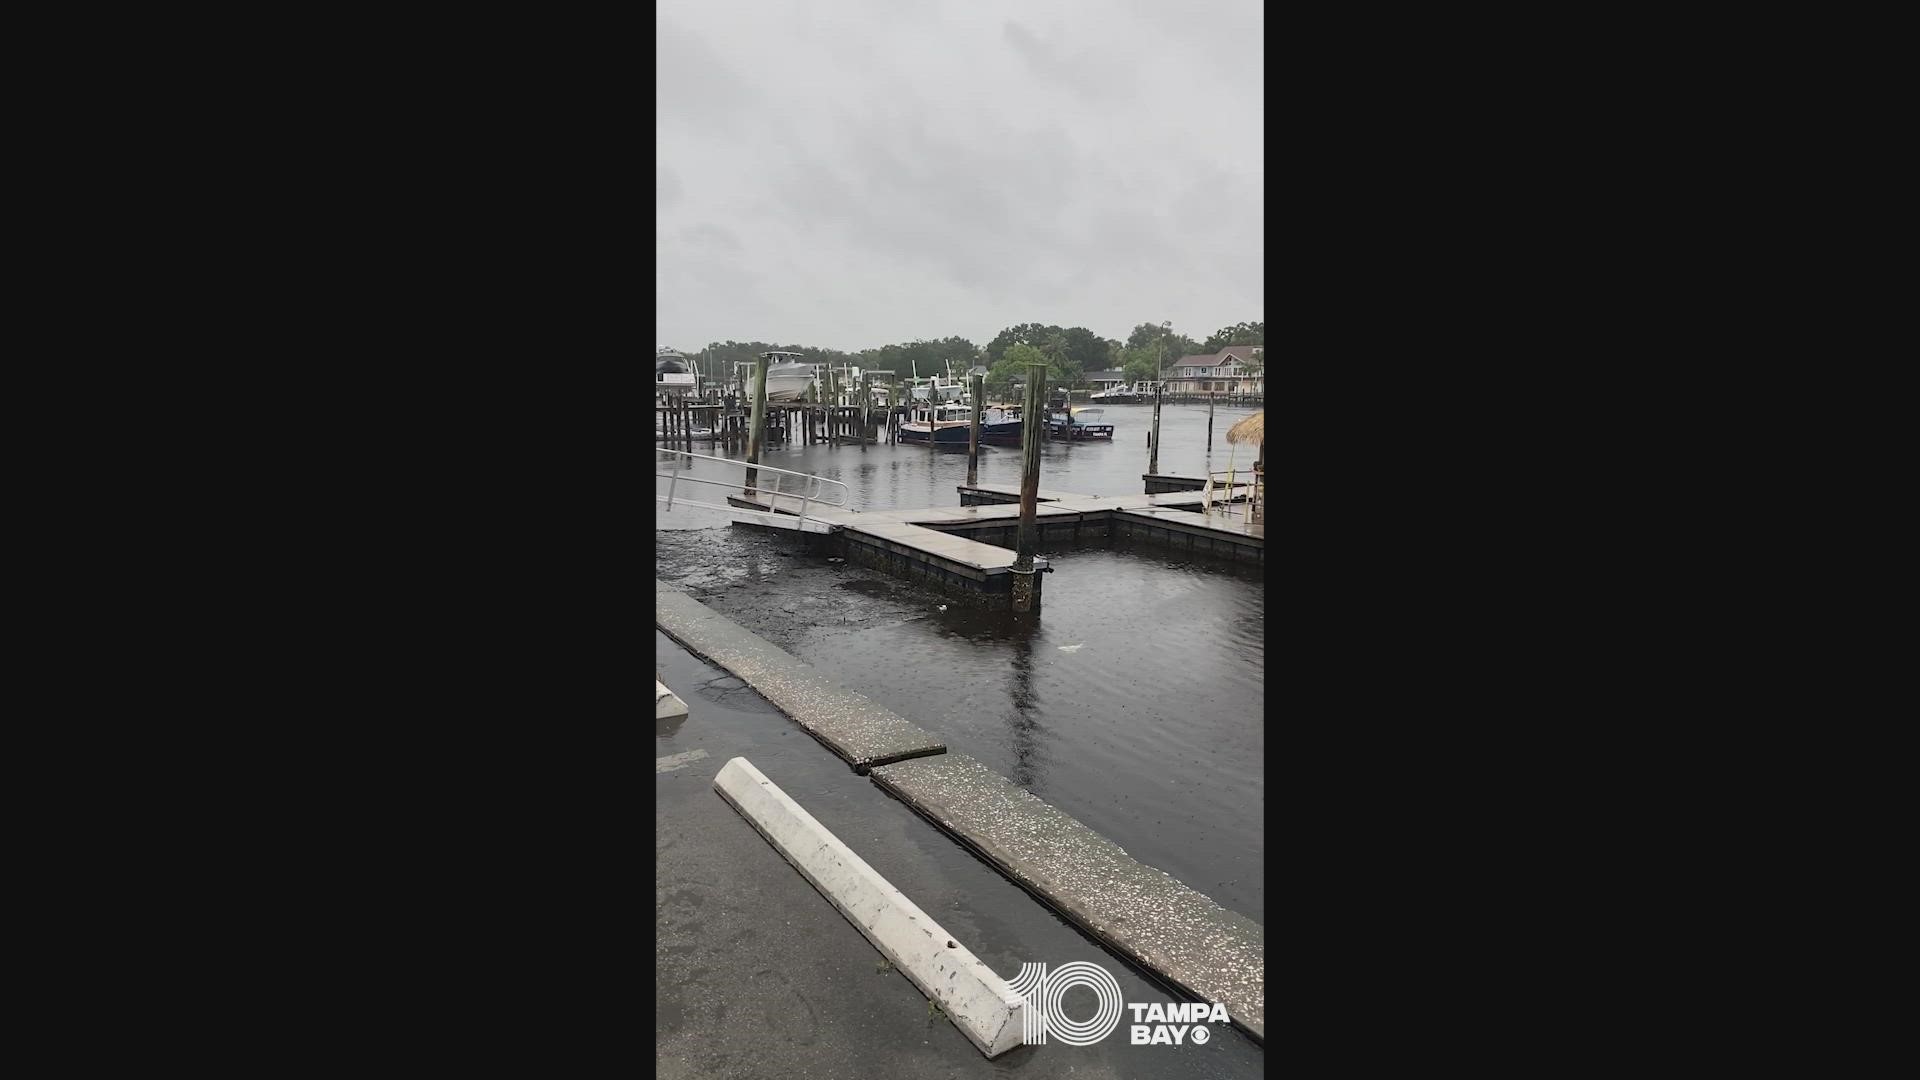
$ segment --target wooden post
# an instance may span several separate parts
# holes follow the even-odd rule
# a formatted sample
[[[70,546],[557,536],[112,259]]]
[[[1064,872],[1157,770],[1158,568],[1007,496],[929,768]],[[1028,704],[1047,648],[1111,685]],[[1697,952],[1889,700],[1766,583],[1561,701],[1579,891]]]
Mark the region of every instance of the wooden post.
[[[1149,446],[1150,452],[1148,473],[1158,475],[1158,466],[1159,437],[1161,422],[1161,406],[1162,390],[1158,383],[1155,388],[1155,397],[1149,437]]]
[[[1207,430],[1207,441],[1206,448],[1209,455],[1211,451],[1211,441],[1214,417],[1214,402],[1211,396],[1209,399],[1209,406]]]
[[[750,466],[758,464],[762,447],[767,418],[766,407],[766,380],[768,361],[764,357],[758,361],[755,371],[752,405],[749,423],[747,460]],[[757,481],[757,469],[749,467],[746,473],[746,490],[753,494]]]
[[[863,370],[860,386],[860,398],[859,431],[863,454],[869,439],[868,433],[870,426],[871,402],[871,376]]]
[[[969,487],[977,485],[977,469],[979,453],[979,444],[983,415],[984,376],[974,375],[972,382],[972,405],[969,444],[967,483]]]
[[[1023,422],[1023,465],[1016,546],[1016,561],[1012,569],[1012,610],[1021,613],[1033,611],[1039,607],[1039,592],[1033,560],[1037,537],[1035,523],[1040,455],[1040,442],[1036,426]],[[1045,365],[1030,363],[1023,417],[1038,415],[1044,404]]]

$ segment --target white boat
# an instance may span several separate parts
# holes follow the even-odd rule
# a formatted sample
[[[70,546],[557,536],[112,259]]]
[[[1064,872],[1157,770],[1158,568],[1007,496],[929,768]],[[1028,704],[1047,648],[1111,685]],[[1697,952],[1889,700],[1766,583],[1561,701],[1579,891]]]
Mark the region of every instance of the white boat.
[[[798,359],[801,353],[773,351],[761,354],[762,358],[768,365],[766,379],[766,396],[768,401],[781,402],[795,402],[803,400],[807,390],[813,383],[816,365],[800,363]]]
[[[690,393],[697,389],[698,377],[686,358],[676,353],[663,352],[656,355],[656,392],[668,391],[678,393]]]
[[[1130,384],[1120,384],[1091,395],[1090,400],[1107,404],[1128,404],[1148,402],[1152,400],[1155,384],[1150,381],[1143,381]]]

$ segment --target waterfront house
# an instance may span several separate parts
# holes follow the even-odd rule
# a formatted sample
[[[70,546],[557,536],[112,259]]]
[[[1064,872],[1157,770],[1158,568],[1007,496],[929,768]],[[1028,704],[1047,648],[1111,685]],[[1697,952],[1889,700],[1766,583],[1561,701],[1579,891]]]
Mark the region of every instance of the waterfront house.
[[[1247,363],[1257,354],[1263,354],[1263,345],[1236,345],[1226,347],[1217,353],[1183,356],[1171,367],[1167,380],[1167,390],[1180,393],[1259,393],[1263,390],[1264,372],[1256,374],[1247,371]]]
[[[1085,381],[1092,390],[1096,392],[1108,390],[1125,385],[1128,381],[1124,371],[1115,369],[1089,372],[1085,377]]]

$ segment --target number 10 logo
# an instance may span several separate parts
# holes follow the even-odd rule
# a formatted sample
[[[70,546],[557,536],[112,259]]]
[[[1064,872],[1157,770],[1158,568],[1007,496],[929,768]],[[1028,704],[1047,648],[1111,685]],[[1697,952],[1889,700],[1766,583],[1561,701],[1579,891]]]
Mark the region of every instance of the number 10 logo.
[[[1010,982],[1010,987],[1026,1001],[1023,1028],[1024,1042],[1030,1045],[1046,1044],[1050,1035],[1060,1043],[1075,1046],[1087,1046],[1106,1038],[1120,1022],[1123,1005],[1121,990],[1113,976],[1101,966],[1087,962],[1071,962],[1049,971],[1045,963],[1023,963],[1019,975]],[[1065,991],[1076,986],[1086,986],[1094,991],[1098,999],[1098,1008],[1092,1017],[1084,1021],[1074,1021],[1066,1015],[1062,1007]]]

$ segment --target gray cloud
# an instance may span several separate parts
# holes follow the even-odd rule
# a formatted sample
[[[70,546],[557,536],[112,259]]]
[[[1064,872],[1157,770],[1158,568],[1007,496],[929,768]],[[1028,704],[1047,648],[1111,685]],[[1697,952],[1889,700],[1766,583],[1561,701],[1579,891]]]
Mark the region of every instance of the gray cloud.
[[[1106,337],[1124,337],[1136,322],[1168,319],[1195,338],[1242,319],[1263,319],[1264,158],[1259,4],[1227,0],[1015,3],[1004,0],[856,0],[784,9],[733,0],[662,0],[657,71],[659,343],[691,348],[713,339],[797,341],[848,349],[957,333],[983,343],[1007,324],[1031,321],[1087,326]]]

